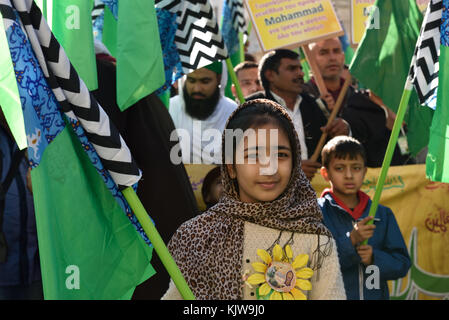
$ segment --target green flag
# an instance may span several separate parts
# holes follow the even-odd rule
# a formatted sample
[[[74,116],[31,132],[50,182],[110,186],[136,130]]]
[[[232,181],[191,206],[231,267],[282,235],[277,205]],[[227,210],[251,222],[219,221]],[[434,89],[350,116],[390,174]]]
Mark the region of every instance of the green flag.
[[[448,90],[449,86],[449,46],[441,44],[440,48],[439,67],[439,79],[437,99],[437,104],[434,117],[430,129],[430,135],[427,158],[426,161],[426,175],[434,181],[449,183],[449,94]],[[447,31],[448,29],[446,24],[446,39],[449,39]],[[442,32],[442,37],[445,36]]]
[[[118,105],[122,111],[129,107],[161,87],[165,82],[164,67],[154,0],[135,0],[131,1],[121,1],[119,6],[117,12],[112,12],[108,6],[105,7],[105,16],[103,32],[103,40],[108,50],[117,58],[117,101]]]
[[[409,70],[411,61],[420,32],[421,23],[423,18],[415,0],[392,1],[388,0],[377,0],[375,4],[379,13],[372,16],[379,17],[378,23],[373,23],[374,28],[367,29],[351,63],[350,72],[366,87],[378,95],[389,108],[396,112],[399,104]],[[433,114],[432,109],[420,107],[416,93],[412,93],[409,104],[408,112],[404,118],[408,128],[407,136],[410,151],[414,156],[427,145],[429,137],[429,128]]]
[[[2,70],[0,73],[0,107],[3,112],[9,127],[15,139],[17,144],[21,150],[27,147],[26,137],[21,104],[16,81],[15,75],[9,51],[9,47],[6,39],[2,16],[0,12],[0,70]]]
[[[43,154],[40,164],[31,171],[41,265],[45,299],[71,300],[76,299],[130,299],[136,286],[155,273],[150,263],[153,250],[147,245],[136,231],[90,161],[70,126],[66,126],[64,130],[48,145]]]
[[[64,49],[72,64],[76,70],[79,76],[84,82],[90,91],[98,89],[96,64],[93,35],[91,14],[94,5],[93,0],[55,0],[51,2],[52,6],[52,31],[55,36]],[[51,4],[47,2],[47,7]]]

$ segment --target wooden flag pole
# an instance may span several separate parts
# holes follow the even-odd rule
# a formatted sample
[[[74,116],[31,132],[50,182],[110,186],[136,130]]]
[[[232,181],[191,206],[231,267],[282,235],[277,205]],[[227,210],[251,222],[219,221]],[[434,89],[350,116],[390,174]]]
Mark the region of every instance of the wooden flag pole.
[[[352,80],[350,74],[346,79],[338,97],[337,101],[328,119],[327,124],[328,125],[335,119],[343,103],[343,101],[349,86]],[[324,131],[313,154],[309,159],[316,162],[319,157],[319,156],[324,145],[327,137],[327,133],[325,132]]]
[[[303,51],[312,71],[315,80],[319,90],[321,96],[324,96],[328,94],[328,91],[320,72],[318,67],[312,54],[310,48],[309,50],[308,44],[302,46]]]
[[[195,297],[192,292],[178,267],[170,254],[161,237],[154,225],[137,195],[131,187],[126,187],[122,192],[127,201],[139,222],[147,235],[160,259],[180,293],[185,300],[195,300]]]

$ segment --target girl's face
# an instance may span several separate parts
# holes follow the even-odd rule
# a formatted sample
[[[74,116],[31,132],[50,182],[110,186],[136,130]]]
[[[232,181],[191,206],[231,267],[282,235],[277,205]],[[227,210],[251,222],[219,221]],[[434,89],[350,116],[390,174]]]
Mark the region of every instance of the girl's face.
[[[245,136],[236,149],[235,159],[243,159],[243,163],[240,161],[234,164],[227,164],[228,173],[232,179],[237,179],[240,201],[252,203],[273,201],[279,197],[285,190],[291,177],[293,164],[292,149],[287,136],[284,131],[274,124],[267,124],[254,129],[255,135],[251,136]]]

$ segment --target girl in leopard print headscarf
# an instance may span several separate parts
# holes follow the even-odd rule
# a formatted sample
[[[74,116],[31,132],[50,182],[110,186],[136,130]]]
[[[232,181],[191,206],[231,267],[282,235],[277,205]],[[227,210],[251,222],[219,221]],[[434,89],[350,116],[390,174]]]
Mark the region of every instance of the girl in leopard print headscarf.
[[[260,248],[270,255],[279,254],[279,246],[287,249],[290,257],[309,255],[307,270],[314,275],[309,277],[312,289],[300,286],[304,291],[294,288],[291,295],[278,283],[283,274],[272,268],[276,259],[265,262],[272,276],[276,276],[277,282],[271,278],[265,285],[265,291],[270,290],[271,298],[276,298],[346,299],[335,243],[329,231],[322,223],[322,215],[316,200],[316,195],[301,168],[299,140],[291,120],[283,108],[276,103],[265,99],[257,99],[242,104],[229,118],[223,136],[223,163],[221,170],[224,194],[218,203],[203,214],[184,223],[173,236],[168,247],[196,299],[256,299],[261,292],[258,285],[251,285],[250,276],[256,273],[252,264],[261,266]],[[164,299],[182,299],[172,280]]]

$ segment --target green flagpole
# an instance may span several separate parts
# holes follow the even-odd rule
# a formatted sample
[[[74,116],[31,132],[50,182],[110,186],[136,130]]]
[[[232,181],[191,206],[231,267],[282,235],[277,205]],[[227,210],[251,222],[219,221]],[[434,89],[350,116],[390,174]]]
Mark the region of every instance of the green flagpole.
[[[243,94],[236,75],[230,58],[228,57],[226,60],[226,64],[228,71],[229,74],[233,83],[235,86],[237,92],[238,98],[241,104],[243,104],[245,101]]]
[[[240,62],[246,61],[245,60],[244,43],[243,38],[244,34],[241,32],[239,32],[239,44]]]
[[[400,102],[396,117],[390,137],[385,156],[383,162],[379,178],[377,182],[374,196],[372,200],[372,204],[370,208],[369,216],[374,217],[376,213],[386,177],[388,170],[390,166],[394,151],[398,138],[399,134],[409,102],[413,87],[409,77],[407,78],[405,86]],[[374,220],[372,219],[366,224],[372,224]],[[361,244],[367,244],[368,240],[366,240]]]
[[[122,191],[123,194],[141,225],[147,235],[164,266],[184,299],[187,300],[195,300],[195,297],[189,287],[183,276],[169,252],[156,228],[150,219],[145,209],[137,195],[131,187],[128,187]]]

